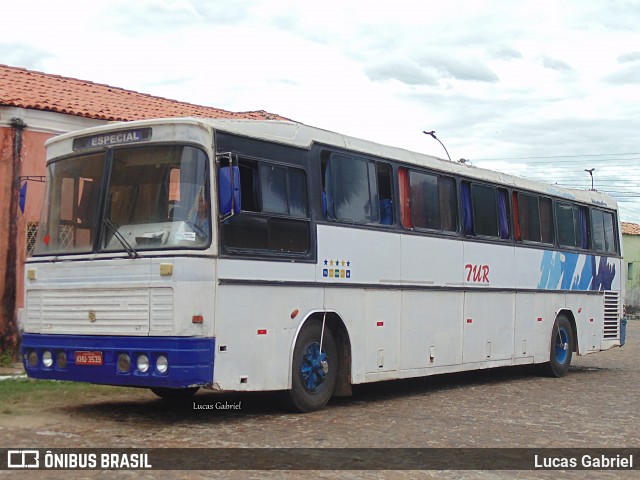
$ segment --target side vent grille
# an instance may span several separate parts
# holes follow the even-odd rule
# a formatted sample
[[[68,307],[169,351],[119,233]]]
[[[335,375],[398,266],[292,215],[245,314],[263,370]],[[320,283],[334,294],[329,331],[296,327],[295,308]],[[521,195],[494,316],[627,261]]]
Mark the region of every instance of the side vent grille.
[[[604,324],[603,339],[619,339],[619,317],[620,306],[619,304],[619,292],[605,291],[604,308]]]

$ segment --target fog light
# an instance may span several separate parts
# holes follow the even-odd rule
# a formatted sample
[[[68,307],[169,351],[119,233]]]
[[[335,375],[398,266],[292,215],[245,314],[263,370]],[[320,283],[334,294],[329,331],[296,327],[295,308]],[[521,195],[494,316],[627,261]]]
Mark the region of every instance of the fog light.
[[[53,362],[52,353],[48,350],[43,353],[42,358],[42,362],[44,366],[48,368],[52,366]]]
[[[117,368],[120,373],[128,373],[130,370],[131,365],[130,358],[128,354],[121,353],[118,356]]]
[[[38,358],[37,354],[35,350],[29,350],[27,354],[27,362],[30,367],[37,367],[38,365]]]
[[[138,356],[137,361],[137,368],[141,373],[145,373],[148,371],[149,367],[149,360],[147,356],[143,354],[143,355]]]
[[[169,365],[167,357],[163,355],[159,355],[156,361],[156,369],[159,373],[163,374],[167,372],[168,371],[168,367]]]
[[[57,367],[61,369],[65,369],[67,365],[67,357],[65,352],[63,351],[58,351],[56,357],[56,359]]]

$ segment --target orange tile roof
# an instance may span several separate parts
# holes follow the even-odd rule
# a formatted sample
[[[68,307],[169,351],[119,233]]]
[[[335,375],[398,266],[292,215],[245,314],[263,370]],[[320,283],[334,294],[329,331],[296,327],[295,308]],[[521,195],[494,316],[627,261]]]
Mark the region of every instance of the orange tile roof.
[[[622,228],[622,233],[628,235],[640,235],[640,225],[634,223],[626,222],[621,222]]]
[[[114,121],[127,121],[152,118],[192,116],[210,118],[230,118],[264,120],[287,120],[284,117],[261,110],[244,112],[233,112],[212,107],[196,105],[87,81],[39,72],[0,64],[0,106],[8,106],[49,111],[90,118]]]

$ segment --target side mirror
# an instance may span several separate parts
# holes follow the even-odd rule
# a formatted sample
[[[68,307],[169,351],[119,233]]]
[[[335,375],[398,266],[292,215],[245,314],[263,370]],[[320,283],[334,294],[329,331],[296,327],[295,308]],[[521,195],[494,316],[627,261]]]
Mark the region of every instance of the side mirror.
[[[226,216],[240,213],[241,209],[240,171],[238,166],[226,166],[219,169],[218,187],[219,191],[219,202],[220,216]]]

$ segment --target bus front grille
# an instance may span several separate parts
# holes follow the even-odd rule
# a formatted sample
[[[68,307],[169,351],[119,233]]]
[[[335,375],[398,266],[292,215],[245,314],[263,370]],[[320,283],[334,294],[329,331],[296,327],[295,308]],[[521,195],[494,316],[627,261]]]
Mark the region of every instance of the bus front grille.
[[[155,288],[102,289],[56,290],[31,290],[27,292],[25,332],[80,334],[145,335],[149,334],[150,326],[158,326],[163,331],[171,321],[173,314],[173,292],[171,288]]]

